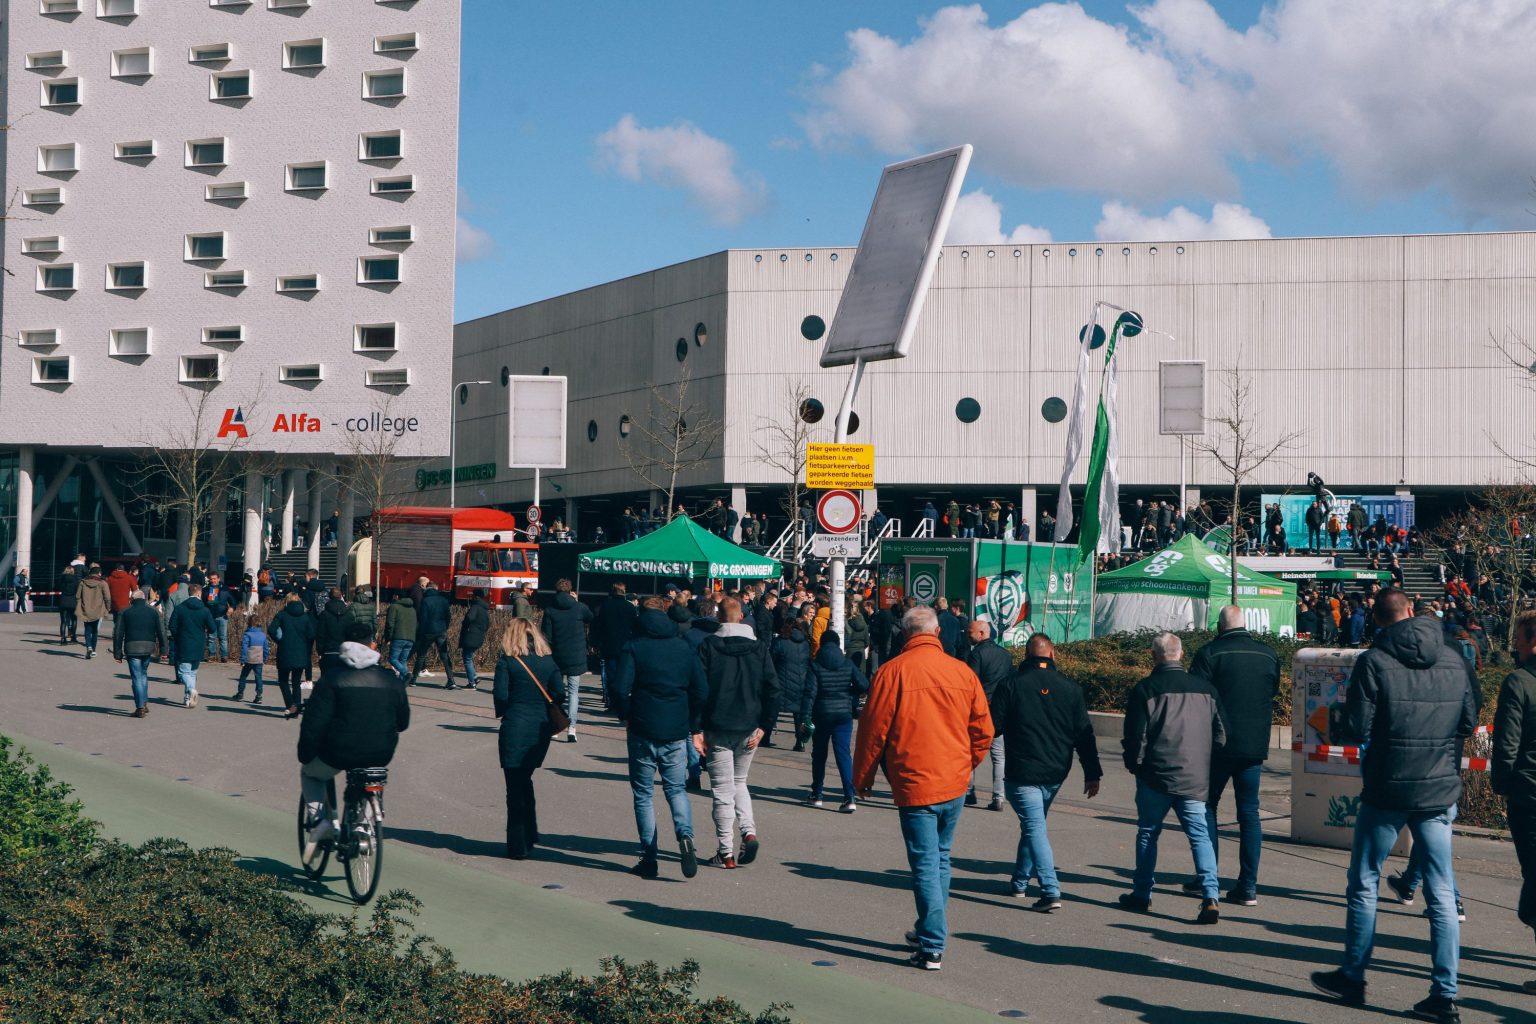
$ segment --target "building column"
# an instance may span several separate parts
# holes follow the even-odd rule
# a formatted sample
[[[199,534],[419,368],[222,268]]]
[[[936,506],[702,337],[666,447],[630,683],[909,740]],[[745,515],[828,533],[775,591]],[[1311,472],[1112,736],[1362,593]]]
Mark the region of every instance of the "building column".
[[[325,477],[318,472],[312,472],[307,475],[309,506],[309,515],[311,526],[308,542],[307,568],[318,571],[320,567],[323,509],[323,488]]]
[[[666,496],[661,490],[652,488],[649,492],[649,500],[653,517],[660,511],[660,519],[663,523],[670,520],[671,509],[662,507]]]
[[[295,525],[295,504],[298,476],[303,470],[289,469],[282,474],[282,499],[279,550],[283,555],[291,552],[294,547]]]
[[[32,508],[34,503],[35,459],[35,447],[23,445],[19,450],[16,505],[15,548],[15,565],[17,571],[26,570],[30,578],[33,538]]]
[[[739,543],[741,538],[740,525],[744,518],[747,508],[746,492],[744,486],[732,485],[730,488],[729,507],[737,512],[737,526],[732,529],[727,539],[734,543]]]
[[[577,503],[574,498],[563,499],[564,507],[563,519],[574,540],[579,538],[577,518],[578,514]]]
[[[1032,543],[1039,540],[1037,508],[1038,501],[1036,488],[1025,487],[1021,489],[1018,510],[1021,523],[1028,523],[1030,528],[1030,537]]]
[[[189,508],[182,507],[176,510],[176,547],[175,557],[179,560],[187,557],[187,550],[192,543],[194,526]],[[193,558],[187,558],[186,565],[190,566]]]
[[[251,575],[253,582],[262,566],[263,516],[263,500],[264,482],[261,472],[247,469],[244,479],[242,499],[243,525],[242,551],[243,571]],[[253,587],[248,598],[248,606],[254,607],[257,600],[256,591]]]
[[[227,536],[228,524],[227,491],[221,488],[214,497],[210,517],[208,556],[210,567],[224,576],[227,566]]]
[[[350,489],[342,488],[339,501],[339,517],[337,531],[337,546],[336,585],[340,585],[341,578],[347,573],[347,555],[353,543],[353,521],[355,514],[355,495]]]

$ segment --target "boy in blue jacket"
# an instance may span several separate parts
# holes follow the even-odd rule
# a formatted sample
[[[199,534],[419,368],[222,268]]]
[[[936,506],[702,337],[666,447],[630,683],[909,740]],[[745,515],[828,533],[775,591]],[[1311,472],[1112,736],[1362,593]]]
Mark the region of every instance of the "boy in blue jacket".
[[[255,696],[252,704],[258,705],[262,704],[264,663],[269,645],[269,639],[264,629],[259,624],[253,623],[243,633],[240,645],[240,656],[241,668],[237,690],[233,699],[238,702],[244,699],[247,676],[254,675],[255,685]]]

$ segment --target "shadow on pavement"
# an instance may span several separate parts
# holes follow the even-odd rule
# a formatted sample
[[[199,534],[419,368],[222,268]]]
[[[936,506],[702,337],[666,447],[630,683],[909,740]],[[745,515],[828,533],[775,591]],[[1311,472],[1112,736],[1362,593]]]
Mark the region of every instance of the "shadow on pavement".
[[[121,717],[131,717],[131,712],[123,709],[73,704],[61,704],[56,706],[61,710],[92,713]]]
[[[441,849],[467,856],[502,858],[506,851],[506,844],[426,830],[387,827],[387,838],[428,849]]]
[[[835,955],[882,963],[900,963],[910,955],[905,944],[872,941],[845,934],[835,934],[801,928],[780,920],[734,913],[667,907],[631,900],[618,900],[610,902],[631,917],[651,923],[783,944],[800,949],[811,949]],[[869,946],[869,950],[857,948],[849,943]]]
[[[268,709],[264,705],[262,710],[240,706],[232,706],[213,704],[206,704],[206,710],[271,718],[282,718],[283,708],[275,704]]]
[[[44,649],[37,652],[45,655],[59,657],[69,657],[84,661],[85,659],[83,649],[78,652],[72,650],[50,649]]]
[[[495,733],[499,730],[497,726],[471,726],[443,723],[438,723],[437,728],[459,732],[486,733]]]
[[[550,766],[546,764],[544,769],[554,774],[569,778],[603,780],[623,782],[627,783],[629,779],[628,774],[622,775],[609,772],[598,772]]]
[[[266,857],[242,857],[236,859],[237,866],[254,873],[273,877],[299,891],[330,902],[352,905],[354,901],[347,897],[333,892],[325,885],[324,880],[314,881],[308,878],[297,865]]]
[[[1243,1014],[1235,1014],[1227,1010],[1213,1011],[1197,1011],[1178,1006],[1160,1006],[1127,996],[1106,996],[1099,999],[1100,1004],[1138,1014],[1138,1019],[1146,1024],[1273,1024],[1274,1017]]]

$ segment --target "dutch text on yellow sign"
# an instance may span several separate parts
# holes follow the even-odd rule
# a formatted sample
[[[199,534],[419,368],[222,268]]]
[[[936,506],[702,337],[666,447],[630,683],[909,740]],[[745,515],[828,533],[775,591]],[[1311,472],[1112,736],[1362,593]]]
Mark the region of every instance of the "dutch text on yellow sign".
[[[822,443],[808,443],[807,448],[806,487],[812,490],[837,489],[872,489],[876,485],[874,468],[875,452],[873,445]]]

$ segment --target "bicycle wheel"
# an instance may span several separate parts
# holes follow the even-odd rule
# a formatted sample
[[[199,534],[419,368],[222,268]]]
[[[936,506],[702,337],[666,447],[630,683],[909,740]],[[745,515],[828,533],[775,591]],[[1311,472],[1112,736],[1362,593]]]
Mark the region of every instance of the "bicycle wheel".
[[[302,869],[308,878],[317,881],[322,878],[329,859],[331,847],[329,842],[323,844],[315,859],[311,862],[304,862],[303,854],[307,836],[306,832],[307,808],[305,800],[301,797],[298,804],[297,827],[297,836],[300,864]]]
[[[357,802],[348,801],[344,826],[344,839],[347,849],[344,865],[347,884],[354,901],[360,905],[365,904],[374,896],[378,886],[382,857],[382,825],[376,812],[376,805],[371,795]]]

